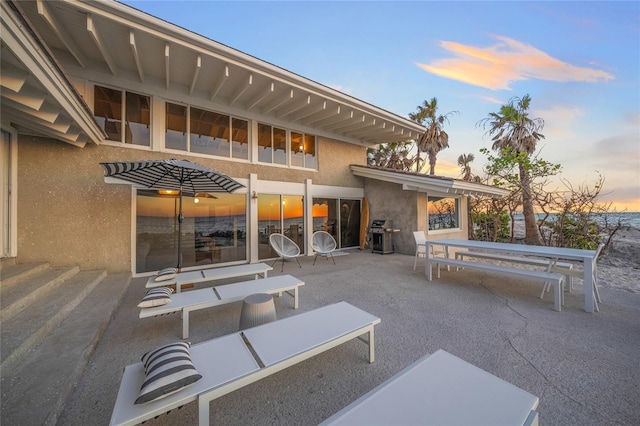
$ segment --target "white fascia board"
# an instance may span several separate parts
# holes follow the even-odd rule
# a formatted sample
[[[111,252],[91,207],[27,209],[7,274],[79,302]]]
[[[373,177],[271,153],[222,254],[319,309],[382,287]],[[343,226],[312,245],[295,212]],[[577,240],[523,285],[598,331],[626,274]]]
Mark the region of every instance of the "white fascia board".
[[[437,192],[452,195],[479,195],[493,197],[501,197],[509,194],[510,192],[504,189],[471,182],[462,181],[451,178],[434,178],[427,175],[420,175],[400,173],[389,170],[372,169],[361,166],[352,166],[351,169],[353,174],[357,176],[394,183],[401,184],[404,190],[417,190],[423,192]]]

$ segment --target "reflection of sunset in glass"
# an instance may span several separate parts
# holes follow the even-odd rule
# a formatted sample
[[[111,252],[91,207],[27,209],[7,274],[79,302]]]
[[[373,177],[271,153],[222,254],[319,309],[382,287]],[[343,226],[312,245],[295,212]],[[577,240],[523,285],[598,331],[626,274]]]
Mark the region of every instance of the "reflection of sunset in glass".
[[[302,196],[283,196],[282,201],[281,200],[280,195],[266,194],[260,194],[258,200],[258,221],[269,220],[279,220],[280,214],[280,203],[282,206],[282,210],[284,215],[284,219],[303,217],[304,207]]]
[[[199,202],[196,203],[193,196],[187,195],[183,195],[183,213],[186,217],[209,216],[210,212],[214,212],[218,209],[225,208],[225,214],[231,216],[240,215],[244,215],[246,210],[246,194],[228,194],[223,193],[214,195],[218,198],[208,198],[198,197]],[[179,209],[179,200],[178,196],[150,196],[138,195],[137,200],[137,207],[138,215],[142,216],[163,217],[176,217]]]
[[[312,211],[313,217],[327,217],[328,215],[328,204],[314,204],[312,208]]]

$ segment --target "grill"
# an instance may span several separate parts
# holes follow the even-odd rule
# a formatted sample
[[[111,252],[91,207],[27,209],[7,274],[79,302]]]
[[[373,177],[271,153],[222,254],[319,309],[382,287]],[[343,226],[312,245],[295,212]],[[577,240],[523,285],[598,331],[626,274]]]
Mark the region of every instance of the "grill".
[[[372,253],[388,254],[393,252],[392,236],[393,232],[399,232],[399,229],[393,229],[393,224],[391,220],[383,220],[373,220],[370,229],[372,240]]]

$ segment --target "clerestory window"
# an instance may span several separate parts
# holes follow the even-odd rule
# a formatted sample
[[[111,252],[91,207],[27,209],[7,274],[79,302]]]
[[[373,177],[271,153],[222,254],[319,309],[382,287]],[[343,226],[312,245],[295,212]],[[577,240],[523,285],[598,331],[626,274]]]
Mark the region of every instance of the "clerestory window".
[[[150,121],[151,113],[149,96],[122,90],[117,90],[101,86],[94,85],[94,115],[96,120],[107,135],[108,140],[129,144],[149,147],[151,142],[150,133]]]
[[[166,102],[166,112],[165,144],[167,148],[208,155],[239,159],[249,159],[249,130],[248,120],[232,117],[228,115],[194,107],[180,105]]]

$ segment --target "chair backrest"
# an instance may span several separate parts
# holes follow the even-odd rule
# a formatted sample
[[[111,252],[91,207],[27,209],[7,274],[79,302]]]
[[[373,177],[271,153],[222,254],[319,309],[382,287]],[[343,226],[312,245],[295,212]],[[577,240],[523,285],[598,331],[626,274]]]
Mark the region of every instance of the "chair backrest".
[[[322,253],[328,253],[335,250],[337,246],[337,243],[332,235],[325,231],[316,231],[312,236],[311,245],[314,251]]]
[[[279,233],[274,233],[269,236],[270,243],[273,248],[279,256],[284,257],[294,257],[300,255],[300,249],[295,242],[290,239],[284,235]]]
[[[426,242],[426,236],[424,232],[425,231],[414,231],[413,233],[416,244],[416,245],[423,244]]]

